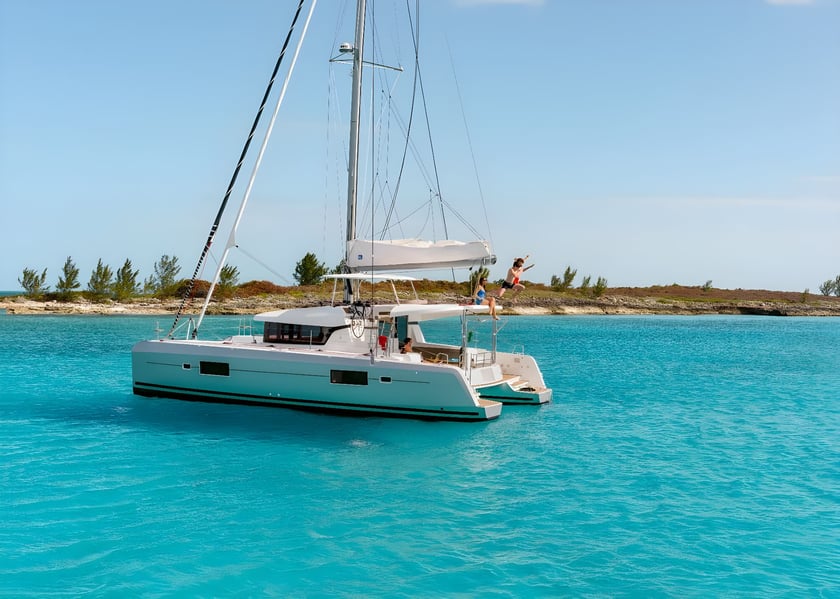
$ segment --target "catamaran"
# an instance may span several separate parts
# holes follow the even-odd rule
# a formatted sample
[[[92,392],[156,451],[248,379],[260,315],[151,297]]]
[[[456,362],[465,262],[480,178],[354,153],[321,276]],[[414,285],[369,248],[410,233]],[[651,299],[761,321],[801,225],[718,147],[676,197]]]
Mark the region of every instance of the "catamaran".
[[[503,404],[542,404],[551,400],[552,390],[547,388],[536,360],[523,352],[497,352],[498,324],[485,305],[451,303],[437,304],[401,300],[394,286],[394,301],[380,302],[362,297],[363,284],[414,280],[409,276],[390,273],[434,268],[485,267],[496,262],[488,241],[365,240],[357,237],[355,220],[358,185],[359,132],[366,16],[366,1],[357,1],[354,44],[342,44],[338,51],[352,60],[352,89],[348,163],[347,221],[345,273],[333,276],[336,284],[331,305],[278,310],[255,315],[253,320],[262,324],[262,333],[238,334],[219,340],[200,339],[201,324],[230,249],[236,246],[236,232],[250,192],[245,193],[224,252],[199,315],[190,319],[183,339],[174,337],[188,293],[168,335],[161,338],[138,342],[132,349],[133,392],[142,396],[249,405],[272,406],[315,411],[439,420],[484,421],[499,417]],[[250,190],[314,9],[312,3],[248,186]],[[455,327],[454,342],[442,343],[426,337],[423,327],[433,320]],[[195,270],[194,281],[211,244],[241,162],[241,159]],[[490,348],[476,347],[472,342],[475,321],[492,328]],[[277,73],[303,5],[301,1],[271,80]],[[270,82],[254,124],[252,135],[271,89]],[[410,337],[413,351],[403,351],[402,341]]]

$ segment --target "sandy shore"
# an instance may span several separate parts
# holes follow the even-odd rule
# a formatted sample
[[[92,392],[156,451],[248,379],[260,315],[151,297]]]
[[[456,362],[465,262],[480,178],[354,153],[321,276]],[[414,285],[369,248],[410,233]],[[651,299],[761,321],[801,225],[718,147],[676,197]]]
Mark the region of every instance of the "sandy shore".
[[[685,301],[656,297],[633,297],[607,294],[599,298],[584,298],[576,296],[520,297],[516,304],[506,303],[500,313],[507,315],[573,315],[580,314],[599,315],[662,314],[683,315],[706,314],[745,314],[787,316],[840,316],[840,298],[813,297],[801,302],[783,301]],[[105,315],[175,315],[181,302],[175,299],[138,298],[125,303],[109,301],[99,303],[81,299],[69,302],[49,301],[36,301],[20,297],[0,298],[0,311],[8,315],[42,314]],[[328,304],[328,298],[314,293],[301,296],[278,295],[231,299],[211,302],[208,314],[246,315],[278,309]],[[427,299],[431,302],[463,302],[464,298],[443,294],[432,295]],[[200,302],[196,302],[189,312],[194,313],[200,309]]]

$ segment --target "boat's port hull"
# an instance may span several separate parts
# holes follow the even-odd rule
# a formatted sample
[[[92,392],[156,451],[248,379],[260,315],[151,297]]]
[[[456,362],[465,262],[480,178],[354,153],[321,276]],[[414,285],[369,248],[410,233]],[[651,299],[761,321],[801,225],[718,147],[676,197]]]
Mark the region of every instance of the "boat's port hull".
[[[211,403],[283,408],[314,412],[358,416],[379,416],[428,420],[484,421],[497,418],[502,410],[483,409],[476,412],[470,411],[432,410],[351,404],[340,404],[336,402],[322,402],[287,398],[269,397],[261,398],[253,396],[218,394],[204,390],[188,389],[181,390],[145,384],[134,385],[133,394],[145,397],[155,397]]]
[[[535,359],[531,356],[520,353],[499,353],[497,357],[499,366],[503,374],[502,380],[485,385],[477,385],[477,390],[482,398],[501,402],[505,404],[528,405],[538,405],[551,402],[552,396],[552,390],[546,386],[544,379]]]
[[[482,421],[497,418],[501,412],[501,403],[483,400],[470,388],[459,369],[404,361],[370,361],[370,357],[329,355],[316,351],[289,351],[262,346],[233,346],[219,342],[152,341],[137,343],[132,352],[133,388],[136,395],[218,403],[280,407],[311,411],[361,415],[373,415],[434,420]]]

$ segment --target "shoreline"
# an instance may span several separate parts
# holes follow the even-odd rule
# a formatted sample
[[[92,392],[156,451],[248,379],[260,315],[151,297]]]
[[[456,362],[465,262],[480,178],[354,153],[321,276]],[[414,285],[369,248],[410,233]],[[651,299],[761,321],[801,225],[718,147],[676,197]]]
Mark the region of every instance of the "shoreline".
[[[499,313],[504,315],[733,315],[804,316],[823,317],[840,316],[840,298],[815,296],[807,301],[751,300],[694,300],[654,296],[604,295],[598,298],[586,298],[558,294],[550,297],[520,297],[516,304],[505,303]],[[38,301],[18,296],[0,299],[0,314],[15,315],[175,315],[180,305],[180,299],[139,298],[123,303],[113,301],[93,302],[84,299],[62,302],[56,300]],[[284,295],[259,296],[212,301],[208,308],[207,315],[249,315],[272,310],[307,307],[329,304],[329,299],[318,293],[309,293],[299,297]],[[465,298],[449,294],[430,294],[429,302],[462,303]],[[186,313],[196,313],[201,304],[197,300]],[[384,298],[379,301],[392,301]]]

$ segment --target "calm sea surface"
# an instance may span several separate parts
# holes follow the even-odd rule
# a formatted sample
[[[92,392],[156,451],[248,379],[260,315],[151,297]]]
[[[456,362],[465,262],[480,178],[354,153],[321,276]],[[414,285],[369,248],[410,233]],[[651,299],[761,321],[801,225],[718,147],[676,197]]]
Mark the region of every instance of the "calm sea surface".
[[[518,342],[539,359],[555,402],[542,408],[506,406],[500,420],[477,424],[338,417],[288,411],[137,398],[131,394],[130,347],[171,320],[145,317],[0,316],[0,596],[36,596],[521,597],[544,596],[734,597],[840,597],[840,320],[746,317],[516,317],[508,319],[500,341],[503,350]],[[212,318],[204,333],[223,335],[235,332],[238,318]]]

